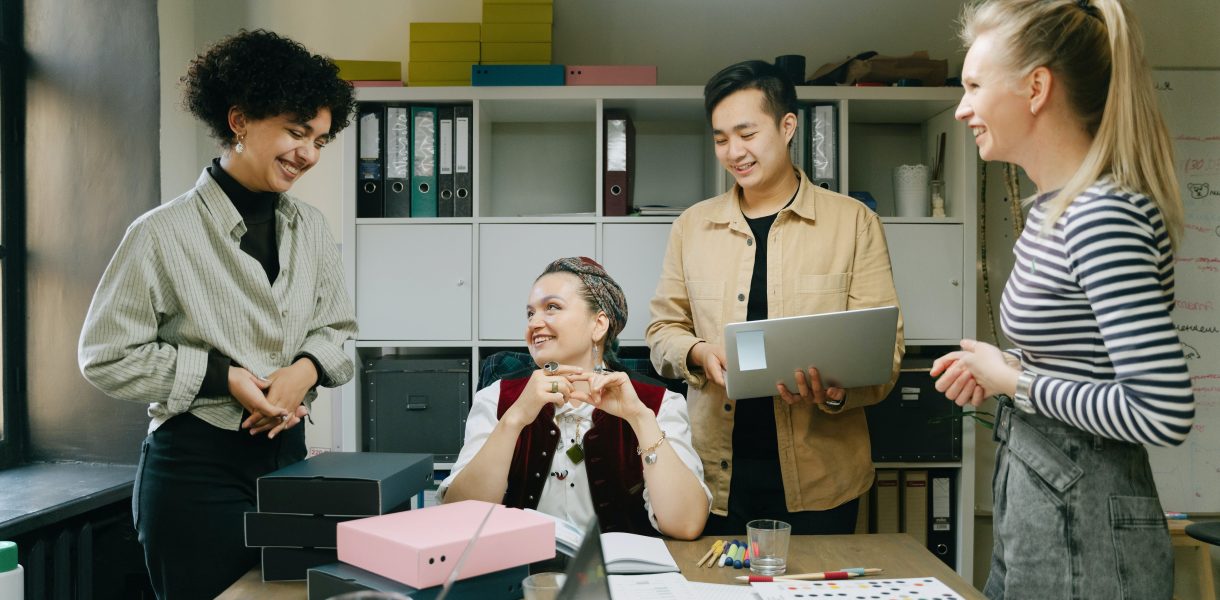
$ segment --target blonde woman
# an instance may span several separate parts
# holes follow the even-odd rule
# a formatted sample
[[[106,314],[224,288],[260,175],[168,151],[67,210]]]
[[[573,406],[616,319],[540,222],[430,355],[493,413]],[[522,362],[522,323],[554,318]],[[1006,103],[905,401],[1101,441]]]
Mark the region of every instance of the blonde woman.
[[[1017,347],[1007,353],[972,339],[936,362],[937,388],[960,405],[1002,394],[996,433],[999,444],[994,485],[994,555],[985,593],[992,598],[1169,598],[1173,587],[1172,551],[1144,445],[1180,445],[1191,429],[1195,403],[1182,347],[1170,315],[1174,299],[1174,250],[1182,228],[1183,210],[1172,168],[1171,146],[1156,103],[1138,31],[1128,10],[1120,0],[994,0],[965,9],[962,36],[969,49],[963,67],[964,94],[956,116],[972,129],[982,158],[1019,164],[1038,187],[1025,229],[1015,248],[1015,265],[1004,292],[1001,310],[1003,332]]]

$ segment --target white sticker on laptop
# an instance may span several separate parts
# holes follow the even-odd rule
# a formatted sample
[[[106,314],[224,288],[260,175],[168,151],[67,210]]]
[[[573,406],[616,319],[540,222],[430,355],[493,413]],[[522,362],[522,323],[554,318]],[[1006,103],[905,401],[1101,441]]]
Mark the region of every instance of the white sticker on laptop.
[[[751,331],[741,331],[736,334],[737,352],[739,367],[740,371],[762,370],[767,368],[764,342],[765,334],[760,329]]]

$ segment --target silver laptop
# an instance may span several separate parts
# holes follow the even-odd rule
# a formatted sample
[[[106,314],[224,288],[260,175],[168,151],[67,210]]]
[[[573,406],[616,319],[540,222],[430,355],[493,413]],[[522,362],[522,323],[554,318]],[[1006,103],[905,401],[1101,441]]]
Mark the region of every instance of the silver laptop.
[[[897,306],[883,307],[727,324],[725,328],[726,382],[728,397],[735,399],[773,396],[778,394],[776,384],[782,381],[793,394],[798,393],[794,371],[816,367],[826,387],[852,388],[887,383],[891,374],[898,315]]]

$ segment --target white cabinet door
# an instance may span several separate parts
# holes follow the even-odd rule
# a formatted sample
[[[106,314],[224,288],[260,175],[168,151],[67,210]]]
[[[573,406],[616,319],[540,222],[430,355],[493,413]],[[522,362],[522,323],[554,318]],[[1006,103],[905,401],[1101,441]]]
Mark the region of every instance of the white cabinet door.
[[[671,224],[614,224],[603,225],[603,265],[624,290],[628,303],[628,322],[619,339],[628,342],[642,342],[646,328],[650,320],[650,302],[656,290],[663,263]]]
[[[907,343],[931,342],[955,344],[961,339],[963,330],[963,249],[963,225],[955,223],[893,223],[884,225],[895,283],[904,319],[904,334]]]
[[[472,226],[463,224],[377,224],[357,226],[356,271],[357,318],[362,340],[471,340],[472,265]]]
[[[488,224],[480,226],[479,241],[479,338],[486,340],[511,340],[524,345],[526,304],[533,282],[549,263],[559,258],[574,256],[595,257],[596,243],[596,232],[594,224]]]

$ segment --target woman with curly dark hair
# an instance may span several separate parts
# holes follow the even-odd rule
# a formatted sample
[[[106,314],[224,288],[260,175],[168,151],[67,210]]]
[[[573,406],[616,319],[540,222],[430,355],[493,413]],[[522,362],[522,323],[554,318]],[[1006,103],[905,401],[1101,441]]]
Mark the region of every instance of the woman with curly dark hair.
[[[355,95],[330,61],[273,32],[243,31],[219,42],[193,60],[183,81],[185,107],[209,127],[222,149],[187,193],[141,216],[130,226],[99,283],[81,334],[78,359],[85,378],[112,397],[147,404],[151,422],[142,448],[133,497],[133,516],[158,598],[213,598],[257,563],[257,552],[244,546],[243,513],[256,510],[255,482],[259,476],[305,458],[303,419],[319,385],[338,386],[353,377],[353,365],[341,345],[356,334],[354,314],[344,288],[337,249],[320,211],[285,194],[319,159],[322,148],[349,123]]]

